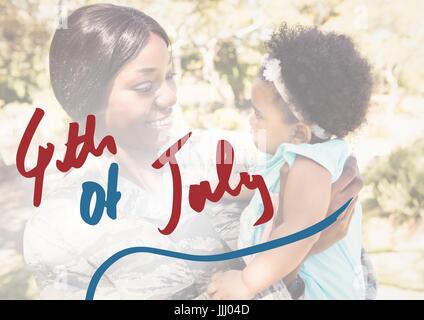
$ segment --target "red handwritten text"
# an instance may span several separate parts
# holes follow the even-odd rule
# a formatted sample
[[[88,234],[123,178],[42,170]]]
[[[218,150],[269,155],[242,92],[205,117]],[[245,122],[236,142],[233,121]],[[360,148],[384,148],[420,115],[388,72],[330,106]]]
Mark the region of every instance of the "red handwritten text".
[[[204,208],[206,200],[217,202],[221,199],[225,192],[233,196],[238,196],[243,185],[251,190],[258,189],[260,193],[264,207],[261,217],[256,221],[255,226],[268,222],[273,217],[273,208],[271,199],[263,177],[259,175],[250,175],[246,172],[240,172],[240,181],[236,188],[232,189],[229,184],[229,180],[232,172],[234,156],[234,152],[233,148],[229,142],[225,140],[220,140],[217,145],[216,160],[216,170],[219,181],[217,186],[213,192],[208,181],[202,181],[197,185],[190,185],[189,194],[189,202],[192,209],[200,213]],[[182,183],[180,170],[175,155],[187,141],[190,137],[192,133],[189,133],[174,144],[168,149],[152,164],[153,168],[158,169],[162,168],[167,163],[169,163],[173,182],[173,202],[170,220],[163,230],[159,229],[162,234],[168,235],[174,231],[179,221],[181,212]]]
[[[69,127],[68,140],[66,144],[66,152],[63,161],[56,160],[56,168],[62,172],[66,172],[73,168],[80,168],[84,163],[90,153],[96,157],[102,155],[105,148],[107,148],[111,154],[116,154],[117,150],[116,144],[112,136],[107,136],[102,139],[96,149],[94,141],[95,129],[95,115],[87,115],[85,134],[79,136],[79,124],[76,122],[70,123]],[[30,144],[35,133],[44,115],[44,111],[37,107],[26,129],[19,145],[16,157],[16,166],[21,175],[27,178],[35,178],[33,202],[34,206],[38,207],[41,203],[43,186],[45,171],[53,156],[55,146],[51,143],[47,143],[47,147],[39,146],[38,153],[37,163],[33,169],[27,171],[25,167],[25,161]],[[77,154],[77,149],[82,144],[80,151]]]

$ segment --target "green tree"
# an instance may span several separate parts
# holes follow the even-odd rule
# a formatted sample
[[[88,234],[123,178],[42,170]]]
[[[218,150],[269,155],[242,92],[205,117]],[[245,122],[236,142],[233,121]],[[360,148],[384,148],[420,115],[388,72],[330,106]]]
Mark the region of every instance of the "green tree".
[[[21,1],[1,0],[0,5],[0,99],[0,107],[11,102],[31,102],[32,94],[46,84],[45,76],[46,72],[46,67],[44,61],[46,55],[50,33],[46,24],[36,18],[37,4],[35,1]]]
[[[397,149],[387,156],[376,159],[365,173],[365,183],[370,189],[371,193],[367,205],[369,209],[377,209],[379,215],[393,218],[395,222],[410,222],[415,223],[421,221],[424,217],[424,138],[410,145],[409,147]]]

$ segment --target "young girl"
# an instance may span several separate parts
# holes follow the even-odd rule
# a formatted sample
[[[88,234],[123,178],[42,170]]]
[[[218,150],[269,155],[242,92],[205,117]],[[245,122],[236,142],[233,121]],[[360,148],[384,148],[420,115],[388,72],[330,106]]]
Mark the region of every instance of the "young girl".
[[[270,53],[252,89],[252,104],[255,112],[251,120],[252,133],[256,146],[271,155],[262,173],[271,193],[277,193],[273,221],[253,228],[263,209],[260,196],[256,193],[242,215],[238,245],[242,248],[285,236],[301,230],[324,219],[328,209],[332,183],[338,179],[349,153],[346,142],[341,139],[359,127],[364,120],[369,103],[372,86],[372,82],[369,64],[356,50],[349,37],[332,33],[324,33],[315,28],[296,27],[290,28],[283,24],[267,44]],[[246,258],[247,267],[241,271],[234,270],[214,275],[207,291],[214,299],[244,299],[259,298],[267,291],[277,287],[278,283],[301,264],[299,274],[305,284],[304,298],[309,299],[365,299],[365,288],[361,264],[361,209],[354,198],[353,203],[356,207],[347,236],[324,251],[314,254],[309,251],[319,238],[319,234],[291,244]],[[286,167],[290,167],[287,179],[279,179]],[[265,137],[266,145],[262,144],[260,137]],[[285,191],[278,195],[280,189]]]

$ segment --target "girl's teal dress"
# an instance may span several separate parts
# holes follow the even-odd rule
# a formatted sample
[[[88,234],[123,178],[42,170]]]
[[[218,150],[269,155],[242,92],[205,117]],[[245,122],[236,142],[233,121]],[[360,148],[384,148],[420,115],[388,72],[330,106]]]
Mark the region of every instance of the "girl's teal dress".
[[[324,251],[309,257],[303,264],[300,271],[300,275],[305,283],[305,299],[365,299],[365,287],[361,261],[361,219],[362,215],[361,206],[357,204],[348,232],[347,236]],[[273,198],[278,199],[280,184],[280,168],[287,163],[291,168],[297,155],[301,155],[318,163],[329,171],[334,182],[340,177],[346,160],[349,155],[348,147],[345,141],[338,139],[333,139],[322,143],[312,144],[281,144],[274,156],[270,156],[261,173]],[[266,241],[267,235],[267,224],[253,227],[263,210],[262,201],[260,195],[256,193],[249,204],[243,212],[241,218],[240,232],[237,247],[242,248],[250,246]]]

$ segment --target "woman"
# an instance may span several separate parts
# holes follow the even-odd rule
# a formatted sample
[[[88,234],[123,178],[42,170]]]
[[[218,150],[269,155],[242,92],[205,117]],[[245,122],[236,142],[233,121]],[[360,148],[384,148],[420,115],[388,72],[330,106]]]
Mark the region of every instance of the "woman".
[[[237,222],[241,204],[233,203],[205,208],[205,214],[194,215],[188,207],[183,207],[181,220],[175,232],[168,236],[161,235],[157,229],[163,227],[168,219],[172,204],[166,198],[171,198],[170,177],[168,171],[152,169],[151,164],[167,144],[175,142],[171,131],[172,109],[176,102],[176,87],[174,82],[170,41],[165,31],[154,19],[133,8],[104,4],[81,7],[68,17],[68,28],[55,31],[50,50],[50,71],[52,87],[57,100],[74,121],[84,120],[88,114],[96,114],[96,132],[100,138],[107,133],[113,135],[118,147],[117,155],[88,161],[82,169],[71,171],[46,198],[37,213],[27,224],[24,237],[24,253],[26,261],[35,271],[42,296],[46,298],[84,298],[90,278],[99,265],[116,252],[129,246],[151,246],[199,254],[223,252],[232,246],[237,234]],[[141,255],[123,258],[106,273],[97,290],[96,298],[127,298],[149,299],[193,298],[205,291],[210,275],[218,271],[235,268],[234,263],[191,263],[154,256]],[[120,165],[119,188],[123,196],[118,204],[118,219],[113,221],[104,219],[96,226],[85,225],[78,213],[82,182],[90,180],[105,184],[104,177],[111,162],[116,162]],[[210,167],[213,163],[216,140],[223,138],[201,133],[193,135],[177,156],[184,180],[183,199],[187,199],[187,187],[190,182],[204,180],[211,176]],[[354,160],[349,162],[342,177],[333,186],[333,195],[329,211],[333,211],[358,193],[361,186]],[[324,233],[314,249],[319,251],[337,241],[347,228],[352,211],[348,210],[340,221]],[[299,288],[296,273],[286,279],[294,295]],[[282,287],[279,298],[289,298],[286,288]]]

